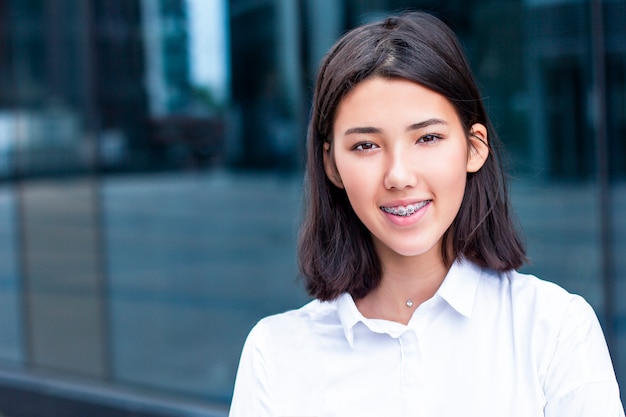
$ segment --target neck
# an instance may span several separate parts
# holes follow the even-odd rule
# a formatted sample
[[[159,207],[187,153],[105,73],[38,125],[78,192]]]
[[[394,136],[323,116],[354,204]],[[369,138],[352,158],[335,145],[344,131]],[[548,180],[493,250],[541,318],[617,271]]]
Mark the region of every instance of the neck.
[[[416,308],[425,301],[433,297],[443,281],[449,269],[443,262],[440,256],[423,259],[426,257],[402,257],[394,259],[393,262],[383,262],[382,269],[383,274],[380,284],[365,297],[357,301],[357,306],[365,317],[389,320],[407,324]]]

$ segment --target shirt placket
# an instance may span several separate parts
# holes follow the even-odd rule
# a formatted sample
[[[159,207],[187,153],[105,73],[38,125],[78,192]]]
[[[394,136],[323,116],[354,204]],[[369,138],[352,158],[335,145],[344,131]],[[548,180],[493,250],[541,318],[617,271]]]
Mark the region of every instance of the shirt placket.
[[[398,339],[401,352],[402,368],[402,402],[403,416],[411,417],[425,415],[421,412],[424,408],[423,405],[424,381],[420,372],[422,360],[422,356],[420,351],[419,342],[416,332],[412,329],[407,329]]]

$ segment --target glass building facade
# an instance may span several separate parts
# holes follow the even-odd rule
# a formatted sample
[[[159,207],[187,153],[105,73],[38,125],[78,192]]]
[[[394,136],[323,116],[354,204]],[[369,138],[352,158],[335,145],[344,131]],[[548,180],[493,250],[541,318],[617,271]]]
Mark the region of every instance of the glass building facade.
[[[626,267],[626,0],[0,0],[0,414],[10,416],[71,415],[76,404],[109,410],[104,415],[222,416],[227,413],[240,351],[247,332],[263,316],[299,306],[309,300],[298,280],[295,243],[301,207],[305,133],[314,76],[321,57],[341,34],[357,25],[399,10],[426,10],[445,20],[460,37],[474,69],[490,113],[506,146],[514,207],[526,235],[531,263],[523,269],[584,296],[595,308],[605,331],[620,382],[626,381]]]

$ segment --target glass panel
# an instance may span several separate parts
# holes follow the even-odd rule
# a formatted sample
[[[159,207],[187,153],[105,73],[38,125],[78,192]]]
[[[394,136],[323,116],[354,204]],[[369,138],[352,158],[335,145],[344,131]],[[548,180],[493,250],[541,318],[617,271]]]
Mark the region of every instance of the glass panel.
[[[111,180],[105,184],[106,213],[109,235],[108,242],[113,338],[114,376],[119,381],[192,394],[200,397],[228,400],[242,343],[249,329],[262,316],[295,307],[304,302],[302,291],[296,280],[295,253],[295,221],[300,203],[300,182],[298,178],[280,178],[273,175],[236,175],[215,173],[204,175],[171,175],[155,179]]]
[[[532,262],[525,270],[557,283],[589,300],[605,323],[615,323],[614,357],[620,379],[626,380],[626,320],[622,295],[626,293],[626,225],[623,214],[626,205],[626,2],[605,1],[607,127],[609,152],[610,196],[603,193],[597,179],[597,139],[594,127],[593,70],[590,1],[574,0],[305,0],[0,0],[0,353],[0,364],[23,365],[30,372],[42,368],[53,377],[79,375],[127,393],[135,389],[169,398],[170,393],[209,402],[228,403],[242,343],[251,326],[263,316],[299,306],[308,300],[296,275],[296,233],[301,207],[302,161],[310,89],[320,58],[339,35],[353,26],[399,9],[416,8],[433,12],[449,23],[462,39],[509,157],[514,205],[525,232]],[[610,275],[603,269],[601,199],[610,201]],[[606,291],[613,287],[615,312],[607,311]]]
[[[138,68],[145,73],[130,74],[122,68],[115,70],[133,81],[137,77],[146,79],[145,97],[147,114],[138,116],[133,122],[138,129],[143,129],[143,146],[137,149],[156,168],[202,168],[222,163],[227,156],[227,145],[225,141],[225,106],[229,98],[228,83],[229,65],[227,47],[226,3],[222,1],[180,0],[159,1],[140,0],[138,12],[145,23],[140,26],[142,43],[136,49],[143,52],[144,68]],[[119,24],[128,24],[126,16],[110,16]]]
[[[607,130],[610,183],[609,209],[611,216],[608,226],[610,235],[609,240],[612,246],[610,256],[612,275],[615,280],[611,287],[613,291],[612,295],[614,335],[615,344],[612,349],[617,374],[621,381],[626,381],[626,306],[623,300],[626,290],[626,230],[626,152],[626,42],[626,27],[623,23],[626,19],[626,1],[605,1],[607,68]],[[622,383],[622,399],[625,390]]]
[[[530,3],[526,9],[525,62],[528,74],[526,116],[531,128],[529,132],[531,150],[529,159],[523,159],[524,177],[519,180],[514,197],[521,220],[527,233],[531,263],[527,270],[547,279],[558,283],[571,292],[583,295],[595,308],[599,316],[603,315],[600,215],[599,211],[600,189],[595,181],[596,159],[594,133],[588,116],[592,76],[588,14],[589,6],[581,2],[562,2],[555,4],[540,1]]]
[[[16,203],[12,186],[0,185],[0,363],[5,362],[9,364],[22,364],[24,359],[22,340],[22,323],[21,284],[18,266],[18,232],[16,210]],[[2,136],[0,132],[0,141]]]
[[[54,183],[50,182],[22,185],[20,191],[20,206],[23,225],[24,280],[27,314],[27,339],[29,343],[29,365],[100,378],[106,377],[105,352],[107,348],[107,337],[101,278],[99,222],[97,203],[96,184],[87,179]]]
[[[622,401],[625,402],[624,389],[623,385],[626,380],[626,307],[623,301],[626,293],[626,250],[626,216],[622,213],[626,213],[626,184],[623,176],[611,187],[612,199],[611,204],[612,222],[610,225],[612,250],[610,259],[613,261],[612,270],[615,281],[612,286],[613,290],[612,294],[614,310],[613,314],[614,336],[613,340],[614,344],[611,348],[612,355],[618,378],[622,385],[620,386],[622,390]],[[623,114],[626,114],[626,107],[622,107]]]

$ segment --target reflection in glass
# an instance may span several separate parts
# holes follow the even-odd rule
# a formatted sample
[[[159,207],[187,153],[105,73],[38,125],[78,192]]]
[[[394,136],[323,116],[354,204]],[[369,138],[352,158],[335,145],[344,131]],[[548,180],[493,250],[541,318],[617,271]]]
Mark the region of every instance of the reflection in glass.
[[[0,366],[23,366],[29,371],[45,371],[64,378],[80,376],[124,391],[138,387],[149,392],[228,403],[243,338],[259,317],[301,305],[307,298],[296,278],[295,241],[301,203],[302,161],[311,85],[320,59],[336,38],[348,28],[396,9],[417,8],[429,10],[451,24],[465,45],[487,104],[510,156],[513,202],[527,236],[532,264],[525,269],[586,297],[606,321],[615,323],[613,353],[620,380],[626,379],[626,308],[620,297],[626,293],[626,225],[622,214],[626,205],[626,1],[603,1],[604,6],[609,192],[600,191],[594,129],[593,66],[589,1],[529,1],[289,0],[0,0]],[[600,199],[610,201],[611,274],[603,277]],[[615,311],[606,311],[603,278],[613,282]]]

